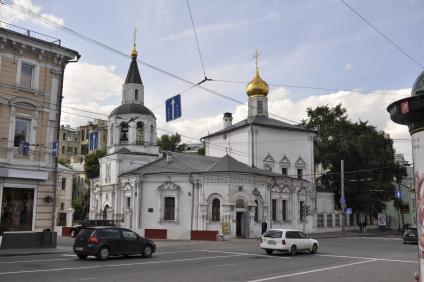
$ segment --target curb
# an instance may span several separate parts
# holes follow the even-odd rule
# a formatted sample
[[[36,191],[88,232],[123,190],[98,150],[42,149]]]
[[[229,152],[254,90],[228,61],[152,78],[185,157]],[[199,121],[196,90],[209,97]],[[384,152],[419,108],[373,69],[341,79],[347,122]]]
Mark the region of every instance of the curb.
[[[69,253],[69,252],[62,250],[49,250],[43,251],[39,250],[35,251],[28,251],[26,252],[22,251],[22,253],[19,249],[19,251],[14,250],[6,251],[3,249],[4,250],[0,250],[0,257],[4,257],[21,256],[39,255],[50,254],[58,254]]]

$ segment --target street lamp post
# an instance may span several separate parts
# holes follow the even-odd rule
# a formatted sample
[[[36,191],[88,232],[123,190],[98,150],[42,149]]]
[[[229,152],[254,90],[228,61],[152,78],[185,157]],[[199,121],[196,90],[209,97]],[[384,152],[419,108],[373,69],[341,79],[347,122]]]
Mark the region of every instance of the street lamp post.
[[[341,160],[341,199],[340,199],[342,211],[342,236],[346,235],[345,234],[345,214],[346,204],[344,186],[344,160]]]

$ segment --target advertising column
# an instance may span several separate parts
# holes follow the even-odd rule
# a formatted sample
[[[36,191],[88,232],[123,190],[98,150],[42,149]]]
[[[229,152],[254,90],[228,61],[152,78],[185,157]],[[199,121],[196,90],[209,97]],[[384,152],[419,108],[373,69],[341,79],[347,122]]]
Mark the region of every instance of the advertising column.
[[[424,131],[419,131],[411,135],[412,140],[413,160],[416,190],[417,208],[417,220],[419,239],[419,252],[420,268],[424,270],[424,156]],[[424,278],[421,273],[421,280],[419,281],[424,281]]]

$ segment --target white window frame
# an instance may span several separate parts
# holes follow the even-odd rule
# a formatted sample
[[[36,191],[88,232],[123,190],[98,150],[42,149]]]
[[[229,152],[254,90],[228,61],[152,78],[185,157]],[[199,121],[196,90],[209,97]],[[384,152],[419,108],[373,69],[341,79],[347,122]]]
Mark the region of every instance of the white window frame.
[[[39,78],[40,66],[39,62],[32,60],[24,58],[18,58],[17,66],[16,85],[23,88],[38,91],[39,89]],[[26,87],[21,85],[21,79],[22,63],[23,63],[34,66],[33,72],[32,76],[33,75],[31,83],[31,87],[29,88]]]
[[[179,219],[179,198],[181,191],[181,187],[169,180],[168,180],[157,188],[159,195],[158,199],[159,201],[159,217],[158,222],[161,223],[165,222],[166,223],[178,223]],[[174,197],[175,199],[175,215],[174,220],[164,220],[165,202],[165,198],[167,197]]]

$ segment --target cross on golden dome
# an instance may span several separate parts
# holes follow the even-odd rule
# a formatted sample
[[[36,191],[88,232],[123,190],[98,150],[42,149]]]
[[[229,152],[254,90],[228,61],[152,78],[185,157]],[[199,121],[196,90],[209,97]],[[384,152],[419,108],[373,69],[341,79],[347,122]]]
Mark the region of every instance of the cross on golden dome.
[[[247,94],[249,97],[260,96],[267,96],[267,95],[269,91],[269,87],[267,83],[260,77],[258,64],[259,66],[259,58],[260,54],[258,50],[256,50],[254,55],[256,67],[256,72],[254,78],[247,84],[246,89]]]
[[[137,30],[138,29],[134,28],[133,37],[133,48],[131,52],[131,56],[132,58],[136,58],[138,53],[136,49],[136,36]]]

